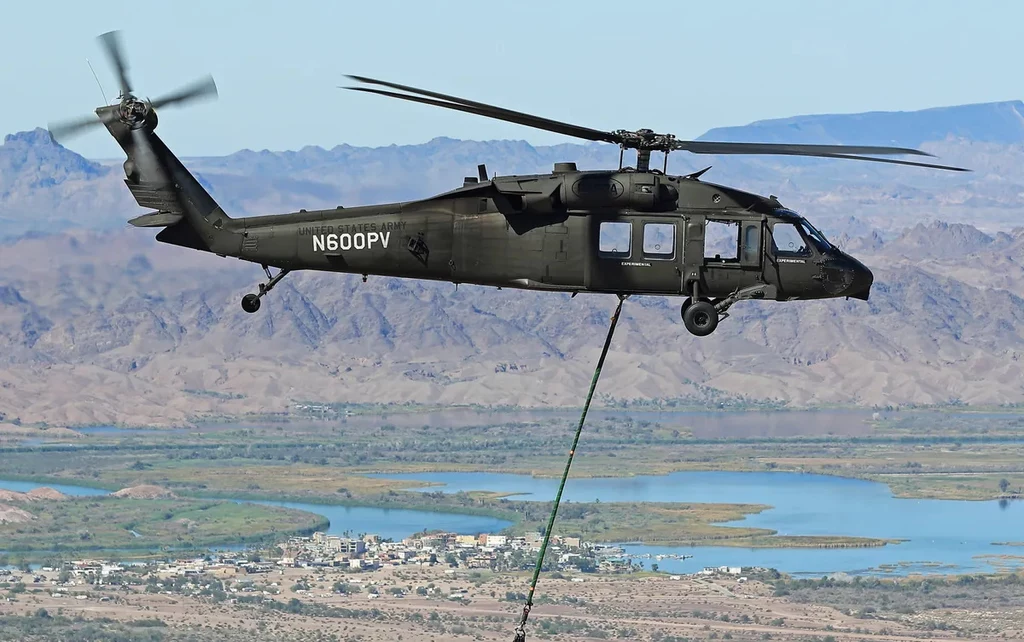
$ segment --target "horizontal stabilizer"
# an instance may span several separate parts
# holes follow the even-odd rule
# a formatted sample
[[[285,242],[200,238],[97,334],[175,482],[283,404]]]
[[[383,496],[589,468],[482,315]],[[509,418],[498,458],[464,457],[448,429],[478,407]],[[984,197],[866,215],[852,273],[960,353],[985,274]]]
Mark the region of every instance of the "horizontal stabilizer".
[[[126,184],[140,206],[156,209],[162,211],[172,211],[184,214],[173,185],[160,182],[133,182],[126,180]]]
[[[170,212],[153,212],[128,220],[130,224],[137,227],[166,227],[177,223],[184,218],[181,214]]]

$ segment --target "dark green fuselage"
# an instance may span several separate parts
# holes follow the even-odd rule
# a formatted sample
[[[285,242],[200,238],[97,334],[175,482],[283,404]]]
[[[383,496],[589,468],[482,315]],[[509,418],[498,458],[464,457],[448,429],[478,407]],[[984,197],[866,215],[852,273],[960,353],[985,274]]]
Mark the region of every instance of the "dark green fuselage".
[[[805,239],[805,254],[783,253],[773,246],[771,230],[777,224],[799,224],[802,219],[769,199],[693,179],[658,176],[676,183],[684,204],[671,211],[658,212],[617,209],[541,213],[500,211],[495,198],[480,198],[480,183],[423,201],[313,211],[240,219],[231,224],[232,244],[220,253],[289,270],[309,269],[546,290],[673,295],[690,295],[696,281],[700,296],[725,297],[739,289],[764,284],[776,286],[778,299],[865,296],[871,281],[860,280],[855,289],[839,288],[842,278],[828,279],[826,269],[842,267],[853,272],[864,268],[833,248],[816,247],[811,239]],[[707,250],[707,223],[738,231],[736,252],[719,259]],[[618,235],[626,243],[612,252],[601,252],[602,223],[628,224],[630,233]],[[663,248],[644,247],[644,228],[657,224]],[[581,178],[615,177],[619,172],[583,172],[560,177],[569,182]],[[537,177],[507,177],[511,180],[548,178],[548,174]]]
[[[777,200],[702,181],[696,176],[669,176],[656,171],[577,171],[571,163],[559,163],[551,174],[468,179],[460,189],[418,201],[231,219],[154,133],[155,113],[144,127],[129,128],[101,108],[98,113],[126,153],[126,183],[140,204],[158,211],[133,219],[136,226],[163,227],[157,240],[288,270],[317,270],[555,291],[688,296],[720,301],[726,298],[805,299],[845,296],[867,299],[872,276],[865,267],[830,244],[800,216],[783,208]],[[717,245],[711,246],[710,229],[718,230]],[[784,227],[786,244],[777,244]]]

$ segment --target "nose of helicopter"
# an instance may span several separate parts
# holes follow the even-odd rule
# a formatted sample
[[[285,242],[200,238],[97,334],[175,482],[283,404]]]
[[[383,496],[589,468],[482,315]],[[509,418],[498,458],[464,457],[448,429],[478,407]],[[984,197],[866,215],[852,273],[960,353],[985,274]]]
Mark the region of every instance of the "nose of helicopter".
[[[867,301],[869,297],[871,287],[873,283],[873,274],[864,264],[846,254],[846,258],[849,263],[849,268],[853,273],[853,278],[851,283],[843,293],[844,296],[851,297]]]

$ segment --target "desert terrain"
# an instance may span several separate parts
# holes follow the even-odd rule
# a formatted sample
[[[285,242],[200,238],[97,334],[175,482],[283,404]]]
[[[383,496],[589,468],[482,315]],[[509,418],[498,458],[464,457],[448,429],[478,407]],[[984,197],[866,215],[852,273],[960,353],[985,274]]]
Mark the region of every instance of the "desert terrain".
[[[473,573],[447,574],[437,568],[388,570],[359,575],[291,568],[255,579],[260,590],[226,594],[233,597],[189,596],[208,584],[219,587],[221,579],[193,580],[165,593],[146,592],[143,587],[77,587],[56,594],[46,573],[13,598],[0,603],[7,630],[23,621],[11,617],[38,618],[42,608],[49,617],[66,617],[70,628],[79,615],[89,621],[100,619],[130,626],[133,621],[166,633],[166,640],[187,634],[198,640],[361,640],[365,642],[452,640],[509,640],[518,621],[529,577]],[[976,639],[1015,639],[1024,633],[1020,585],[996,579],[984,588],[961,590],[998,593],[1003,602],[965,608],[968,598],[937,597],[941,604],[899,605],[890,611],[885,604],[901,589],[861,587],[861,598],[873,608],[847,609],[806,603],[804,597],[785,595],[769,581],[647,575],[636,577],[592,575],[542,579],[528,625],[528,638],[573,640],[628,639],[648,641],[725,639],[760,640],[912,641],[954,639],[966,636]],[[920,595],[920,583],[904,588],[907,594]],[[339,594],[332,588],[339,580],[350,594]],[[430,595],[418,595],[416,589],[429,587]]]

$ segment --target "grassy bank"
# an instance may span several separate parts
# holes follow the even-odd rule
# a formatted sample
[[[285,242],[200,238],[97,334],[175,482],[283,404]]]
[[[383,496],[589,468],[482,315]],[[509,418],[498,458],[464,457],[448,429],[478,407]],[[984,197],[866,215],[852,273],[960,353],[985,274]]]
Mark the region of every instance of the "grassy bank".
[[[544,530],[552,502],[514,501],[500,494],[484,492],[458,493],[391,491],[380,493],[292,494],[250,490],[207,493],[184,500],[131,500],[102,497],[80,497],[60,508],[51,508],[49,518],[88,531],[87,524],[93,519],[70,507],[101,507],[110,510],[108,527],[86,541],[76,541],[67,534],[32,541],[29,532],[23,532],[28,548],[16,550],[52,550],[153,549],[156,537],[167,546],[200,550],[204,547],[227,544],[264,542],[327,527],[326,520],[284,529],[281,524],[295,524],[284,509],[253,504],[237,504],[217,499],[282,501],[461,514],[495,518],[513,523],[504,531],[511,535]],[[667,546],[701,546],[841,548],[887,545],[895,540],[839,536],[777,536],[774,530],[721,525],[772,508],[766,505],[746,504],[619,502],[570,503],[562,505],[554,531],[561,536],[577,536],[594,543],[636,543]],[[185,537],[180,524],[194,515],[205,517],[204,528]],[[152,532],[145,539],[135,537],[129,530]],[[169,503],[176,504],[181,514],[174,513]],[[181,510],[193,503],[197,508]],[[289,511],[310,516],[306,511]]]
[[[837,536],[778,536],[774,530],[736,526],[724,526],[723,522],[737,521],[772,507],[759,504],[671,503],[627,502],[617,503],[574,503],[560,507],[554,531],[562,536],[581,536],[584,540],[602,543],[635,543],[664,546],[728,546],[756,548],[842,548],[884,546],[898,541],[872,538]],[[552,504],[537,502],[508,502],[509,508],[521,517],[511,531],[516,533],[541,530],[546,524]]]
[[[217,422],[175,432],[157,430],[69,437],[65,431],[48,430],[48,443],[0,444],[0,478],[87,485],[113,490],[146,483],[163,486],[182,496],[280,500],[484,515],[509,520],[515,529],[536,528],[546,519],[545,503],[514,502],[492,494],[449,494],[409,491],[425,484],[365,477],[364,472],[505,472],[550,477],[560,474],[575,419],[555,413],[531,420],[500,412],[483,413],[472,421],[449,425],[444,418],[434,423],[407,408],[384,415],[372,409],[329,421],[276,416],[273,421]],[[573,470],[573,477],[620,477],[688,471],[792,471],[868,479],[889,484],[896,496],[978,500],[1016,497],[1024,488],[1024,417],[1011,412],[989,415],[951,410],[947,412],[899,412],[831,419],[819,412],[788,414],[784,422],[770,426],[772,412],[753,415],[736,411],[709,416],[657,415],[594,418],[586,427]],[[761,509],[743,505],[651,504],[586,504],[586,516],[576,521],[563,508],[556,528],[598,541],[755,546],[876,546],[889,542],[856,538],[783,538],[766,531],[720,524]]]
[[[235,502],[191,499],[139,499],[99,496],[57,500],[40,500],[9,505],[20,510],[21,521],[0,523],[0,548],[9,553],[77,551],[189,549],[202,550],[210,547],[275,541],[288,535],[309,533],[327,527],[327,521],[322,516],[298,510]]]
[[[265,490],[303,495],[328,495],[340,488],[359,494],[409,486],[358,477],[358,473],[460,471],[505,472],[550,477],[559,475],[576,419],[554,411],[526,421],[517,410],[482,412],[472,420],[448,425],[443,415],[436,424],[413,408],[366,409],[327,421],[285,415],[260,423],[253,418],[202,424],[185,431],[152,431],[67,437],[65,432],[50,429],[47,444],[0,444],[0,475],[11,478],[16,475],[80,481],[117,488],[135,483],[141,469],[152,466],[156,483],[175,488],[212,491]],[[734,411],[696,416],[649,413],[641,417],[596,417],[587,423],[573,470],[574,476],[611,477],[691,471],[783,471],[808,472],[874,480],[890,484],[898,497],[989,500],[1024,494],[1024,416],[1018,408],[987,414],[959,408],[857,414],[828,417],[825,410],[788,413],[784,421],[771,419],[780,413]]]

